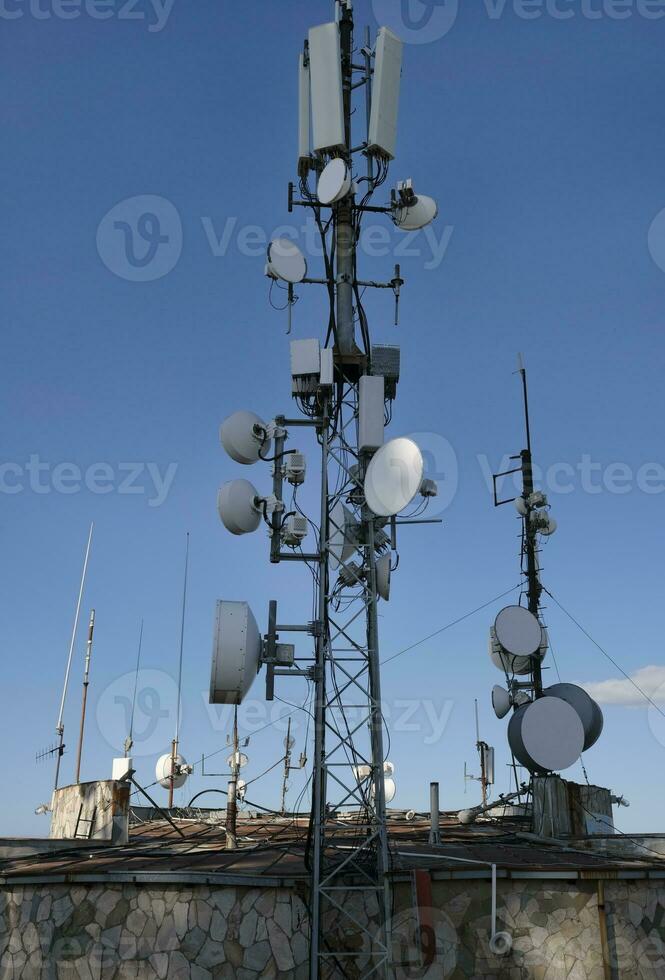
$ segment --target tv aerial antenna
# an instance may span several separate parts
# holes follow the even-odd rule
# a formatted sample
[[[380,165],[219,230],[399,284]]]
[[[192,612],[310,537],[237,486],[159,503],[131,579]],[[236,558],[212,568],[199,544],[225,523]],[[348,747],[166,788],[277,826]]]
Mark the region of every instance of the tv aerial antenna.
[[[474,699],[475,717],[476,739],[476,747],[479,757],[480,771],[479,777],[468,772],[466,762],[464,766],[465,792],[466,790],[466,784],[470,781],[475,781],[480,782],[482,795],[482,805],[485,806],[488,801],[488,790],[490,786],[494,784],[494,749],[480,738],[478,704],[478,700]]]
[[[350,0],[337,0],[334,21],[311,28],[299,61],[298,194],[294,183],[289,184],[288,209],[308,208],[320,235],[324,275],[316,276],[295,242],[277,239],[269,244],[265,271],[272,285],[286,289],[290,331],[296,286],[318,288],[327,306],[321,338],[293,339],[290,344],[292,393],[300,413],[266,420],[247,410],[234,413],[221,425],[221,442],[228,455],[240,465],[271,464],[272,484],[260,487],[243,478],[225,482],[218,495],[219,517],[228,531],[238,536],[266,528],[271,563],[299,562],[313,579],[313,613],[310,621],[284,622],[271,600],[264,634],[246,602],[219,600],[216,606],[210,696],[211,703],[239,704],[246,697],[259,668],[265,667],[266,698],[272,700],[276,684],[285,676],[308,681],[315,688],[312,706],[314,737],[311,821],[305,860],[310,874],[310,979],[336,976],[342,961],[358,976],[392,977],[392,904],[386,806],[396,789],[385,758],[379,648],[378,603],[388,601],[402,525],[441,522],[420,520],[417,514],[400,515],[421,495],[426,506],[433,490],[425,487],[423,454],[413,440],[384,438],[400,376],[399,348],[372,344],[363,295],[374,288],[392,291],[397,306],[404,281],[398,265],[387,282],[364,280],[359,275],[357,245],[366,214],[383,214],[401,231],[424,227],[437,216],[433,199],[417,193],[411,180],[401,180],[383,205],[371,201],[385,183],[395,148],[403,42],[382,26],[373,45],[366,31],[364,45],[355,57],[353,7]],[[296,490],[307,477],[304,452],[286,445],[293,432],[316,436],[320,506],[317,515],[306,515],[296,502]],[[378,902],[378,924],[363,930],[363,952],[350,952],[344,940],[348,925],[358,929],[357,903],[368,906]],[[351,127],[365,104],[365,131],[354,134]],[[343,816],[354,809],[353,835]]]

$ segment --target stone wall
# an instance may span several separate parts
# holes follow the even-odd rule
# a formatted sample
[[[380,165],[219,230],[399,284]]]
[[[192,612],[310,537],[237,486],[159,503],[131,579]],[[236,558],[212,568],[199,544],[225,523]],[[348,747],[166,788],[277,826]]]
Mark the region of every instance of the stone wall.
[[[299,888],[264,888],[90,883],[77,885],[0,886],[0,980],[229,980],[298,979],[307,977],[308,923],[306,892]],[[499,880],[499,927],[513,934],[513,952],[503,959],[489,954],[490,892],[488,880],[433,880],[432,908],[413,911],[411,882],[397,883],[392,927],[397,979],[456,980],[604,980],[596,881]],[[645,880],[604,883],[613,980],[661,980],[665,975],[665,889]],[[372,929],[375,911],[353,906],[350,894],[346,906],[353,915],[328,918],[326,935],[338,933],[347,949],[357,951],[360,970],[367,965],[368,941],[361,927]]]
[[[114,843],[126,843],[128,839],[130,787],[128,783],[112,780],[76,784],[60,788],[54,792],[51,805],[52,811],[50,838],[59,839],[89,838]]]

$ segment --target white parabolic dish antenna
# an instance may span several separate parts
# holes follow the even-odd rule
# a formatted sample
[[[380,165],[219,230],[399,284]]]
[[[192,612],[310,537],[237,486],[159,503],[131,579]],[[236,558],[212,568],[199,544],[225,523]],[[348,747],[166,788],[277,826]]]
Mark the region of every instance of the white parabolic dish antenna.
[[[385,804],[391,803],[394,798],[396,794],[396,783],[392,777],[385,777],[384,780],[384,788]]]
[[[229,456],[235,461],[244,465],[249,465],[259,460],[261,452],[265,455],[269,455],[271,441],[265,436],[266,424],[258,415],[249,411],[237,411],[226,419],[221,425],[220,438],[223,447]]]
[[[261,521],[261,514],[255,502],[259,493],[249,481],[242,479],[237,479],[224,484],[218,492],[218,514],[228,531],[236,535],[251,533],[257,529]]]
[[[571,705],[557,697],[544,696],[520,708],[513,714],[508,727],[508,738],[511,749],[517,760],[531,772],[556,772],[567,769],[579,759],[584,747],[585,737],[584,728],[580,717]]]
[[[218,600],[216,607],[209,702],[213,704],[240,704],[248,692],[258,671],[261,649],[261,640],[257,624],[251,610],[246,602]]]
[[[269,243],[267,254],[268,261],[267,272],[272,278],[282,280],[293,284],[301,282],[307,274],[307,263],[302,253],[296,244],[288,238],[278,238]]]
[[[326,165],[319,178],[317,189],[317,195],[320,203],[327,205],[335,203],[343,198],[348,194],[351,187],[351,176],[345,163],[341,158],[335,158]]]
[[[376,582],[378,595],[387,602],[390,597],[391,565],[391,554],[389,553],[380,557],[376,563]]]
[[[179,754],[175,756],[175,760],[172,760],[172,754],[168,753],[161,756],[157,761],[155,771],[156,779],[161,787],[165,789],[169,789],[171,785],[171,773],[174,762],[176,771],[173,780],[173,788],[181,788],[187,780],[188,776],[187,772],[178,771],[179,768],[187,765],[185,758]]]
[[[542,628],[537,618],[527,608],[515,605],[506,607],[500,611],[496,618],[494,627],[497,640],[503,649],[514,656],[532,656],[538,651],[543,641]]]
[[[379,448],[371,460],[367,469],[364,484],[365,499],[370,509],[378,516],[394,516],[405,508],[417,494],[422,483],[424,463],[420,449],[411,439],[400,437],[389,441]]]
[[[438,214],[438,205],[434,199],[425,195],[418,194],[415,203],[408,207],[398,207],[394,220],[397,227],[403,230],[417,230],[423,228],[434,220]]]
[[[511,706],[511,701],[509,693],[504,688],[499,685],[495,685],[492,690],[491,697],[493,709],[497,718],[502,719],[508,714]]]

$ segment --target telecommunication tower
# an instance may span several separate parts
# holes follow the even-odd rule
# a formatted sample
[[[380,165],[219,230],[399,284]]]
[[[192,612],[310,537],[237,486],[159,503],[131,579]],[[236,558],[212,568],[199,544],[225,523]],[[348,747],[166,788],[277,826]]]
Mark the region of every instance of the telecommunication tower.
[[[292,393],[300,413],[294,417],[279,415],[267,423],[252,412],[240,411],[226,419],[221,428],[221,443],[232,459],[245,466],[265,461],[272,465],[271,492],[260,492],[248,480],[235,479],[223,485],[218,496],[219,516],[230,533],[243,534],[267,526],[271,562],[300,562],[313,574],[314,618],[295,624],[279,623],[276,601],[270,601],[266,633],[261,634],[247,602],[218,600],[215,620],[210,702],[240,704],[261,666],[266,666],[266,698],[272,699],[277,677],[303,677],[313,688],[314,743],[310,819],[306,856],[310,875],[310,978],[338,976],[352,966],[354,976],[392,977],[390,859],[386,825],[386,801],[395,793],[392,764],[385,759],[379,659],[378,601],[388,601],[400,523],[418,523],[416,513],[403,514],[420,493],[417,513],[437,491],[431,481],[423,481],[423,454],[410,438],[384,439],[400,377],[399,348],[372,345],[362,294],[369,288],[393,290],[397,321],[402,280],[399,265],[388,282],[362,280],[358,268],[358,245],[363,218],[369,213],[386,215],[401,230],[421,229],[437,216],[434,199],[416,193],[411,179],[399,182],[385,204],[371,204],[374,193],[386,182],[395,147],[403,44],[389,29],[381,27],[373,44],[367,30],[362,45],[355,42],[352,2],[337,0],[334,21],[311,28],[299,59],[298,185],[289,184],[288,207],[309,209],[318,230],[323,250],[323,275],[309,276],[306,258],[291,239],[275,239],[268,247],[266,271],[272,288],[286,290],[290,334],[296,287],[311,285],[320,289],[327,307],[319,337],[290,341]],[[288,445],[293,431],[316,436],[321,505],[316,515],[305,515],[296,497],[307,471],[305,454]],[[357,930],[368,917],[360,951],[346,945],[345,933]],[[362,133],[352,133],[352,123],[365,109],[366,127]],[[279,641],[284,634],[310,639],[303,647]]]

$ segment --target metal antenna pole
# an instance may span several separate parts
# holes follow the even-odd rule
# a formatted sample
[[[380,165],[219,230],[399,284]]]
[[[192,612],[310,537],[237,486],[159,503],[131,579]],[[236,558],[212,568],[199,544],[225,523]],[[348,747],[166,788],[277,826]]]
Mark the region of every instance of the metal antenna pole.
[[[291,757],[290,735],[291,727],[291,715],[288,720],[285,750],[284,767],[281,801],[281,812],[284,816],[286,812],[286,798],[288,779],[290,769]]]
[[[524,544],[527,562],[527,595],[529,611],[538,618],[542,587],[540,582],[537,564],[537,531],[532,527],[528,519],[524,523]],[[523,495],[526,500],[534,491],[532,463],[532,454],[528,394],[526,371],[520,355],[518,364],[522,382],[527,446],[520,454],[523,480]],[[535,697],[540,697],[543,691],[541,666],[540,661],[536,656],[532,672]]]
[[[90,617],[84,671],[81,716],[79,738],[77,751],[76,772],[75,783],[80,784],[80,769],[86,712],[87,700],[87,693],[89,681],[89,675],[95,620],[95,610],[92,608]]]
[[[139,671],[142,646],[142,640],[144,624],[144,619],[141,620],[140,628],[134,686],[131,711],[129,732],[124,744],[125,752],[125,758],[129,758],[129,753],[133,745],[133,728]]]
[[[187,532],[182,603],[178,675],[175,736],[172,742],[171,771],[169,786],[169,807],[173,806],[173,798],[179,740],[181,705],[181,691],[183,656],[185,619],[187,590],[189,547],[189,532]]]
[[[83,593],[86,577],[93,533],[94,523],[91,522],[86,548],[72,632],[66,668],[62,695],[56,731],[58,737],[57,756],[54,789],[58,788],[60,765],[65,746],[64,741],[64,710],[70,673]]]
[[[355,335],[353,305],[353,293],[355,254],[355,234],[353,224],[353,208],[355,200],[351,193],[338,207],[335,222],[336,260],[336,314],[337,342],[340,354],[345,355],[359,353],[355,343]],[[345,154],[347,164],[351,169],[352,163],[351,149],[352,145],[351,120],[352,108],[352,84],[353,16],[351,4],[344,4],[339,24],[341,48],[341,59],[346,148]]]
[[[231,774],[228,784],[228,791],[226,813],[226,849],[233,850],[237,845],[237,787],[239,764],[239,753],[237,719],[237,705],[234,709],[233,736],[233,744],[230,770]]]

